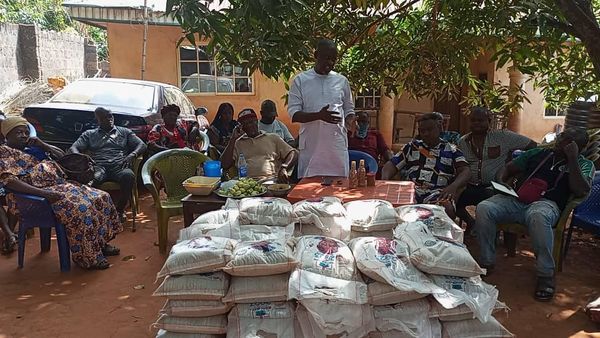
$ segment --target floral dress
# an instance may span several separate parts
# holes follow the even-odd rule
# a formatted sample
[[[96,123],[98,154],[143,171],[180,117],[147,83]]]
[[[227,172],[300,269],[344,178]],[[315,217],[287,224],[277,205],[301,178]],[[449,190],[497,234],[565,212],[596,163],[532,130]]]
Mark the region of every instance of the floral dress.
[[[105,259],[101,249],[123,229],[115,207],[109,194],[105,192],[71,181],[66,181],[65,175],[59,166],[53,161],[39,161],[34,157],[23,152],[6,146],[0,146],[0,185],[5,185],[10,178],[16,178],[35,187],[54,191],[63,195],[61,199],[51,204],[57,221],[65,226],[73,261],[83,268],[88,268]],[[8,207],[14,214],[18,213],[14,200],[9,193],[7,200]]]

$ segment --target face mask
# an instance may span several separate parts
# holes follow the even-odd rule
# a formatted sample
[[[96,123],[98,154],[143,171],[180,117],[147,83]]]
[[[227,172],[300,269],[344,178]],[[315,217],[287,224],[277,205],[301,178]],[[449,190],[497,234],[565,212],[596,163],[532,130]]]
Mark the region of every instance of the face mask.
[[[368,123],[364,123],[360,124],[360,122],[358,126],[357,136],[358,138],[362,138],[362,139],[366,138],[368,131],[369,125]]]

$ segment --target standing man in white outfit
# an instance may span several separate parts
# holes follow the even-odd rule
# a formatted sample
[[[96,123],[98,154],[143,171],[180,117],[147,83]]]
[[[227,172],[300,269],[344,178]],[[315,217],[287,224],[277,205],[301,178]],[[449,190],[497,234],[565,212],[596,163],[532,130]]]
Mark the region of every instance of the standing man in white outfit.
[[[349,83],[346,77],[333,71],[337,58],[337,46],[333,41],[323,39],[318,42],[314,55],[316,60],[314,68],[301,73],[294,78],[290,89],[288,101],[288,112],[293,122],[301,123],[299,135],[299,150],[298,177],[348,177],[349,163],[346,126],[354,122],[354,105]]]

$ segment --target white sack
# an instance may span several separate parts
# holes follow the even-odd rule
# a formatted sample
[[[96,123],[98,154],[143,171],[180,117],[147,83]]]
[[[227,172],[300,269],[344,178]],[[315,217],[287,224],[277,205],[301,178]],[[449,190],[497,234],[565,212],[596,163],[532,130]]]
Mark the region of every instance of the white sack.
[[[368,303],[372,305],[388,305],[400,303],[418,299],[426,297],[429,294],[423,294],[412,291],[402,291],[386,283],[381,283],[367,277],[365,279],[367,286]]]
[[[231,304],[226,304],[220,301],[190,300],[176,300],[172,299],[167,301],[159,312],[161,314],[165,314],[177,317],[207,317],[228,313],[232,306]]]
[[[297,218],[300,225],[300,230],[303,234],[322,235],[331,237],[346,241],[349,238],[351,222],[347,216],[346,210],[339,199],[335,197],[323,197],[319,198],[305,200],[295,203],[293,206],[294,213]]]
[[[333,238],[321,236],[303,236],[295,241],[294,254],[295,258],[298,262],[298,268],[303,270],[312,272],[335,278],[349,280],[354,280],[356,276],[355,260],[349,247],[343,242]]]
[[[162,314],[152,326],[154,329],[161,329],[172,332],[187,333],[214,334],[226,334],[227,319],[225,315],[221,315],[209,317],[194,318],[176,317]]]
[[[153,296],[163,296],[172,299],[184,299],[207,300],[221,300],[225,295],[229,287],[229,276],[220,271],[215,273],[197,274],[191,275],[171,276],[167,276],[153,294]]]
[[[428,204],[417,204],[415,205],[407,205],[396,208],[397,213],[401,223],[423,222],[428,227],[432,234],[442,237],[449,238],[462,243],[464,236],[464,232],[461,227],[456,224],[446,213],[444,207],[438,205]]]
[[[223,270],[231,275],[238,276],[256,276],[273,275],[288,272],[295,268],[297,262],[294,258],[291,248],[287,244],[285,239],[271,239],[267,240],[246,242],[241,242],[236,245],[231,260]]]
[[[301,338],[301,335],[296,335],[294,325],[294,311],[292,303],[282,302],[266,303],[238,304],[233,308],[228,317],[228,321],[227,338]]]
[[[394,305],[380,306],[373,307],[373,313],[377,330],[382,332],[394,331],[398,336],[416,338],[429,337],[433,336],[432,331],[431,324],[429,320],[429,302],[425,299],[422,299]]]
[[[453,308],[449,309],[444,308],[439,302],[434,299],[430,301],[431,308],[429,314],[430,318],[437,318],[441,321],[456,321],[472,319],[476,318],[474,313],[467,305],[463,304]],[[503,303],[497,300],[491,314],[493,314],[502,311],[508,312],[510,309]]]
[[[257,225],[244,225],[240,227],[240,237],[241,241],[257,241],[275,239],[289,239],[293,236],[294,230],[294,224],[292,223],[287,226],[279,226]]]
[[[491,318],[485,323],[480,322],[478,319],[459,321],[444,322],[442,325],[442,334],[444,338],[511,338],[516,336],[511,333],[493,317],[489,317]]]
[[[289,201],[282,198],[270,197],[257,197],[253,198],[245,198],[240,201],[239,206],[239,218],[240,224],[256,224],[267,225],[286,226],[296,221],[292,206]]]
[[[295,299],[299,300],[310,299],[321,299],[342,301],[354,304],[364,304],[368,302],[367,293],[367,287],[364,282],[357,280],[353,281],[325,276],[320,274],[300,269],[295,269],[290,276],[288,294],[289,299]]]
[[[351,221],[353,231],[369,232],[374,231],[382,231],[394,229],[398,223],[398,218],[395,210],[393,206],[390,202],[383,200],[372,199],[370,200],[361,200],[353,201],[343,204],[347,211],[348,216]]]
[[[346,338],[361,338],[366,336],[370,332],[375,330],[373,315],[370,306],[366,304],[362,305],[345,304],[340,302],[319,300],[306,300],[301,302],[297,309],[297,316],[302,332],[302,337],[307,338],[325,338],[330,335]]]
[[[242,277],[236,276],[232,277],[227,295],[223,298],[223,302],[240,303],[275,302],[287,301],[288,297],[288,290],[289,272],[283,274],[266,276]]]
[[[481,322],[485,322],[490,319],[498,297],[498,290],[493,286],[482,281],[480,277],[466,278],[447,276],[440,276],[430,275],[435,284],[446,290],[446,292],[432,295],[444,308],[451,309],[463,304],[467,306]]]

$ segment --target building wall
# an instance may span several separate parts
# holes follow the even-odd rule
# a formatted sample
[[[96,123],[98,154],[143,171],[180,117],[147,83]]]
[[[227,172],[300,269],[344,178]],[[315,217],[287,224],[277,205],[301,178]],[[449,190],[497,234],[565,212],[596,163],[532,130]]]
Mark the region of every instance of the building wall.
[[[286,103],[282,98],[286,93],[284,82],[271,80],[258,73],[254,73],[254,94],[216,95],[187,95],[196,106],[206,106],[209,111],[208,120],[212,121],[220,103],[229,102],[233,104],[236,116],[239,111],[245,108],[253,108],[258,114],[261,102],[266,99],[272,99],[277,105],[280,119],[289,127],[292,134],[297,135],[299,124],[292,124],[288,116]],[[145,80],[157,81],[178,86],[178,52],[177,43],[182,35],[180,27],[150,26],[148,30]],[[111,77],[141,79],[141,68],[143,29],[141,25],[107,24],[110,65]]]
[[[40,75],[39,78],[44,79],[55,76],[60,76],[64,77],[70,81],[85,77],[85,64],[84,41],[83,37],[73,33],[48,31],[42,30],[36,26],[36,33],[37,39],[36,44]]]
[[[0,92],[12,82],[19,80],[18,64],[17,60],[18,46],[18,34],[19,26],[15,24],[0,24]]]

